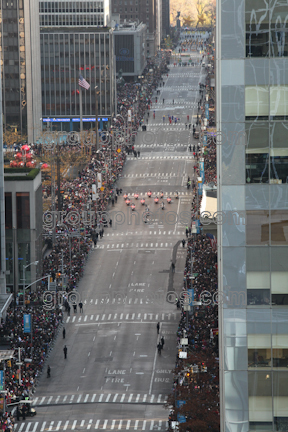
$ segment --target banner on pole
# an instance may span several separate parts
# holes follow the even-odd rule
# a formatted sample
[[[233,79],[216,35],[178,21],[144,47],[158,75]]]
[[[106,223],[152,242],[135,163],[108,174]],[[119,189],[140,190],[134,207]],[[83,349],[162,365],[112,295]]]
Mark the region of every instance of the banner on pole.
[[[23,315],[24,325],[24,333],[31,333],[31,314],[25,314]]]
[[[100,188],[102,187],[102,175],[101,173],[97,173],[97,187]]]
[[[97,194],[96,185],[96,184],[93,184],[92,187],[92,201],[96,201],[96,199],[100,196]]]

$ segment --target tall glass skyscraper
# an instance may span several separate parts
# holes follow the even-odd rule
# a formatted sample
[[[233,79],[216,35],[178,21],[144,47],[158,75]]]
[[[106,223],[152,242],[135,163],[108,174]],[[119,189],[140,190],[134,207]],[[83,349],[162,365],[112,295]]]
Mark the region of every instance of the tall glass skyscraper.
[[[222,221],[218,228],[219,268],[219,334],[221,393],[221,432],[288,431],[288,141],[288,0],[218,0],[217,13],[217,135],[218,210],[224,212],[234,212],[234,221],[222,214]]]

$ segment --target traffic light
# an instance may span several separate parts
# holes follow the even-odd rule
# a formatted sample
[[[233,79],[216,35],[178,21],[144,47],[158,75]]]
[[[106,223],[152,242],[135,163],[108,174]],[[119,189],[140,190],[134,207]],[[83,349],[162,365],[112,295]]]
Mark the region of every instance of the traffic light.
[[[11,360],[8,360],[7,362],[7,366],[9,367],[13,366],[11,364]]]

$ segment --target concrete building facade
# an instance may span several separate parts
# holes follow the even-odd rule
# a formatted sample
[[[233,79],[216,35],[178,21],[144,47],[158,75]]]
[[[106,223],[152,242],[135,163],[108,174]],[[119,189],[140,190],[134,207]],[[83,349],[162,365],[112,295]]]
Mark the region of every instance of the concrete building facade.
[[[2,66],[2,83],[3,97],[2,101],[4,130],[10,127],[16,128],[23,136],[28,134],[28,142],[32,142],[36,139],[40,132],[42,115],[41,110],[41,84],[39,71],[40,69],[40,51],[38,1],[34,0],[20,0],[16,2],[12,0],[0,0],[0,59]]]
[[[152,58],[156,53],[158,48],[157,29],[157,3],[161,0],[112,0],[112,14],[120,14],[120,23],[137,22],[146,24],[147,28],[146,39],[146,58]]]
[[[138,75],[141,75],[146,65],[146,30],[147,28],[145,24],[129,23],[125,24],[121,24],[113,31],[116,63],[116,74],[122,69],[122,77],[131,78],[137,80]]]
[[[238,3],[233,0],[220,0],[217,7],[217,26],[216,47],[217,121],[218,138],[217,155],[218,211],[234,211],[234,222],[224,220],[218,228],[219,298],[219,333],[221,400],[221,432],[276,431],[288,430],[288,237],[288,162],[287,132],[288,126],[288,41],[287,37],[288,1],[246,0]]]

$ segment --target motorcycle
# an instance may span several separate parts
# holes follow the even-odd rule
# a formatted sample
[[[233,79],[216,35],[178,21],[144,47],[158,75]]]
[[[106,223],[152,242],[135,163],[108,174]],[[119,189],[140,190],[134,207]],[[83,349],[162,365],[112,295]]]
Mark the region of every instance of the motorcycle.
[[[149,198],[152,196],[152,192],[149,190],[147,194]]]
[[[142,205],[145,205],[145,199],[143,198],[142,197],[141,201],[140,201]]]
[[[137,199],[139,198],[139,194],[138,193],[134,193],[134,198]]]
[[[134,203],[132,203],[131,206],[131,210],[134,211],[136,207]]]
[[[123,196],[123,197],[125,201],[128,197],[129,196],[125,193]]]
[[[130,204],[130,200],[128,197],[125,202],[128,207]]]
[[[171,201],[171,197],[167,197],[167,203],[170,204],[172,200]]]
[[[157,196],[154,198],[154,202],[157,203],[159,202],[159,198]]]
[[[164,195],[163,191],[161,191],[160,194],[160,198],[163,199]]]

